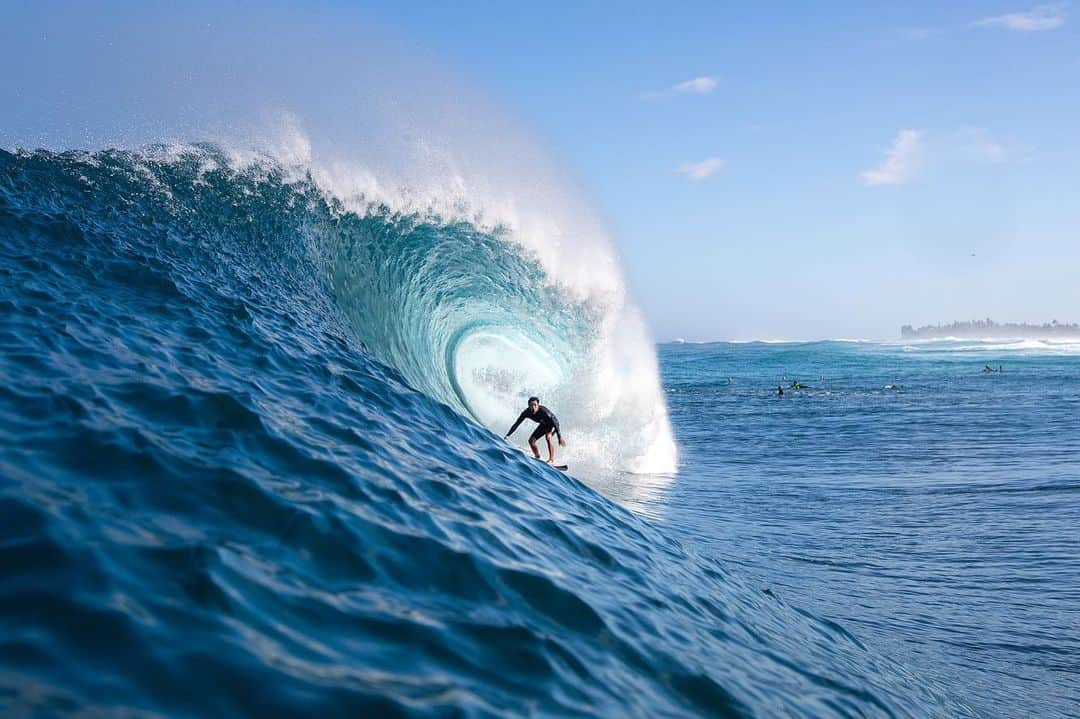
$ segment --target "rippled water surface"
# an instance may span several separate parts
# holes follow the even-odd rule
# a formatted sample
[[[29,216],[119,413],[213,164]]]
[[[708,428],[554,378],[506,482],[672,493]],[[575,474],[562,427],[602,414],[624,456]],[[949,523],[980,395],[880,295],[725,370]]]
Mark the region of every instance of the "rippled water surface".
[[[1080,704],[1080,353],[1076,344],[942,341],[907,346],[857,343],[665,345],[661,350],[662,368],[683,461],[679,480],[644,512],[794,604],[842,624],[879,651],[902,661],[914,674],[940,682],[984,716],[1075,716]],[[795,379],[809,387],[791,390]]]

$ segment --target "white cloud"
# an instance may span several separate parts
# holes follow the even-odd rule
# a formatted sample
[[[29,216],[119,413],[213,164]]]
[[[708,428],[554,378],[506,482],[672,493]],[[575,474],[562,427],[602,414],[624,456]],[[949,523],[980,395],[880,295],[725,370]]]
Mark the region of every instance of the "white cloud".
[[[1025,12],[1012,13],[983,18],[972,23],[976,27],[996,27],[1021,32],[1028,32],[1050,30],[1060,27],[1065,24],[1067,16],[1066,11],[1067,3],[1056,3],[1037,6]]]
[[[920,158],[922,133],[913,129],[903,129],[898,132],[886,154],[884,161],[876,168],[861,172],[861,178],[864,184],[869,186],[892,185],[904,184],[911,179]]]
[[[705,95],[710,93],[717,87],[717,81],[714,77],[706,76],[702,76],[674,85],[671,90],[677,93]]]
[[[646,91],[641,93],[641,99],[652,100],[663,98],[678,94],[708,95],[716,88],[718,83],[716,78],[711,76],[700,76],[674,85],[661,91]]]
[[[683,163],[676,171],[687,176],[691,180],[698,181],[703,180],[723,170],[727,166],[727,161],[718,157],[711,157],[699,162]]]

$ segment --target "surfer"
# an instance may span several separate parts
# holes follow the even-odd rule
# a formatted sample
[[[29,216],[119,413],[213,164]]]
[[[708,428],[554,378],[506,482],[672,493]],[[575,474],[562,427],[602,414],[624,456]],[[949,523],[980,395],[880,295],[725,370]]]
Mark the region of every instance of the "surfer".
[[[565,442],[562,437],[557,417],[547,408],[541,405],[538,397],[533,396],[528,399],[528,407],[522,412],[504,437],[507,440],[516,430],[523,420],[530,419],[539,424],[529,438],[529,445],[536,459],[542,459],[536,442],[541,436],[546,438],[549,456],[548,463],[554,465],[555,455],[555,449],[552,440],[552,433],[557,434],[559,446],[565,446]]]

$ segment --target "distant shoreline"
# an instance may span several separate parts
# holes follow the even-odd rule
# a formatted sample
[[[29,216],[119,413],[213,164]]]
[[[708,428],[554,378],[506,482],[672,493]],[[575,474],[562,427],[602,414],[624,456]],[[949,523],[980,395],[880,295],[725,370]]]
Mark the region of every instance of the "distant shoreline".
[[[1064,324],[1054,321],[1040,325],[1024,323],[996,323],[989,319],[966,322],[956,322],[946,325],[931,325],[915,328],[910,325],[903,325],[900,330],[900,337],[904,340],[933,339],[1003,339],[1062,340],[1080,339],[1080,324]]]
[[[941,333],[933,335],[919,335],[900,338],[866,338],[862,339],[840,338],[766,339],[725,339],[691,340],[680,338],[655,340],[656,346],[671,345],[686,345],[691,346],[720,344],[741,346],[746,345],[806,345],[824,343],[833,343],[837,344],[899,346],[904,343],[955,341],[993,343],[1009,342],[1042,341],[1071,344],[1080,341],[1080,334],[1060,333],[1045,336],[1037,335],[1022,336],[1009,333],[993,335],[977,333],[966,335]]]

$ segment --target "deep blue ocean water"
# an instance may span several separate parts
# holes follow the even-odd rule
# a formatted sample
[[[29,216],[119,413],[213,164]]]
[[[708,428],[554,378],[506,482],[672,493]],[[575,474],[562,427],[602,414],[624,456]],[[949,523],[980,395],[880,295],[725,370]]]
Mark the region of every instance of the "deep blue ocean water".
[[[503,341],[555,348],[571,374],[585,365],[572,351],[597,331],[594,309],[552,291],[539,265],[494,230],[376,207],[359,214],[268,161],[236,168],[210,146],[169,151],[0,154],[0,714],[164,716],[248,715],[475,716],[1067,716],[1075,709],[1080,565],[1077,548],[1080,360],[1067,349],[847,344],[661,346],[660,372],[680,454],[677,475],[564,474],[537,463],[479,423],[470,381],[510,396],[530,394],[510,373],[462,372],[461,362]],[[812,385],[776,398],[774,385],[787,375]],[[564,422],[572,471],[577,465],[574,440],[586,430]],[[1006,371],[981,375],[984,358]],[[566,395],[554,410],[572,418]]]
[[[681,454],[680,479],[641,510],[679,538],[688,538],[742,577],[750,577],[801,608],[839,623],[874,649],[893,658],[924,679],[946,687],[983,716],[1077,716],[1080,699],[1080,343],[951,340],[910,344],[837,342],[664,345],[659,354]],[[808,389],[790,389],[796,379]]]

